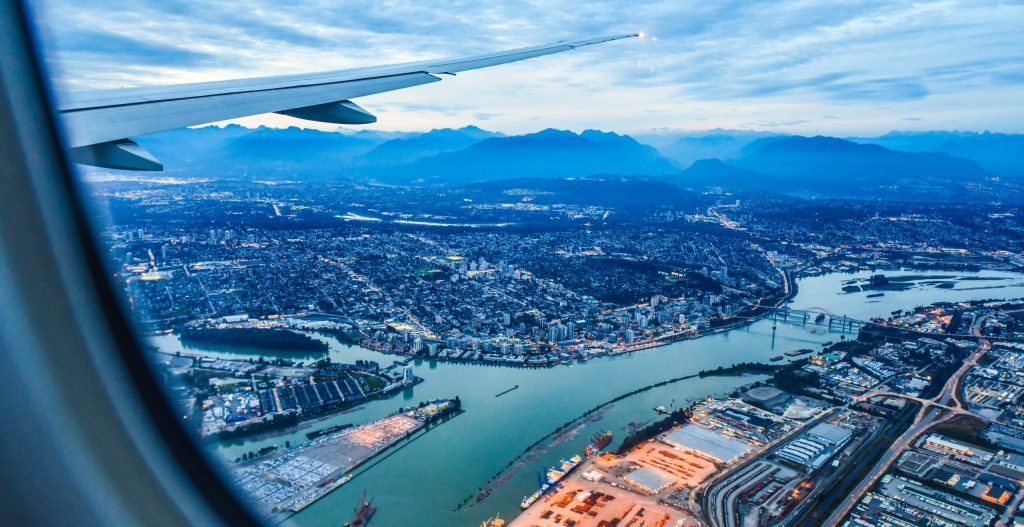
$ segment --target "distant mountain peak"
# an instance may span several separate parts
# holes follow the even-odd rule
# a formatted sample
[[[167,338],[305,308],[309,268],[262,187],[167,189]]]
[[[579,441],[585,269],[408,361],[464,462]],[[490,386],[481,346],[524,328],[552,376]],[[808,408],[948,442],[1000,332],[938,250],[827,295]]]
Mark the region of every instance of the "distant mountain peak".
[[[597,174],[636,176],[651,176],[672,173],[677,169],[653,148],[639,143],[629,136],[590,130],[578,134],[571,131],[548,128],[533,133],[515,136],[489,138],[459,150],[421,159],[413,164],[392,171],[382,177],[407,181],[419,181],[432,184],[459,185],[473,182],[528,177],[559,178],[589,176]]]

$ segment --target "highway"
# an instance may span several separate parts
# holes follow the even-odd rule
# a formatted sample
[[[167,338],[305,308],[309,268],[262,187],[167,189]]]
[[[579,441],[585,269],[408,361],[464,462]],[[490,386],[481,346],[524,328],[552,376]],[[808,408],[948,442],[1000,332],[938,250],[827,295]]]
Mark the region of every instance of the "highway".
[[[923,403],[912,426],[894,442],[887,455],[877,462],[870,472],[858,486],[856,491],[844,500],[822,525],[822,527],[837,527],[871,487],[884,475],[893,461],[925,431],[932,426],[946,421],[958,415],[971,414],[959,399],[958,388],[962,378],[991,347],[991,343],[982,336],[981,330],[985,321],[994,314],[990,313],[977,318],[972,324],[970,330],[971,334],[979,338],[978,349],[967,358],[961,366],[947,381],[938,395],[930,399],[913,398],[887,392],[874,391],[864,395],[870,397],[878,395],[888,395],[901,397]]]
[[[847,497],[825,521],[822,527],[837,527],[861,499],[868,489],[872,488],[887,471],[890,466],[920,435],[933,426],[962,415],[970,415],[985,421],[989,421],[970,412],[966,404],[960,400],[959,387],[963,377],[991,347],[991,343],[983,334],[984,324],[997,312],[991,312],[975,318],[971,324],[968,335],[978,338],[978,347],[950,377],[936,396],[928,399],[884,391],[881,386],[858,397],[843,407],[878,396],[896,397],[920,403],[921,407],[912,425],[899,437],[895,440],[885,456],[877,462],[851,495]],[[807,427],[801,427],[759,453],[722,473],[694,490],[690,496],[691,509],[698,514],[702,521],[714,527],[736,527],[738,519],[735,509],[736,494],[762,470],[755,466],[751,472],[746,469],[786,443],[788,439]],[[738,225],[730,221],[715,207],[708,211],[718,217],[724,227],[736,229]],[[701,495],[701,510],[697,510],[695,497]],[[787,292],[789,288],[789,281],[786,273],[782,273]],[[1014,501],[1016,507],[1024,497],[1022,492]],[[1005,525],[1008,515],[1003,516],[998,525]],[[919,333],[912,330],[904,330],[910,333]],[[923,336],[936,336],[930,333]],[[811,422],[820,422],[819,418]]]
[[[847,497],[824,523],[823,527],[836,527],[854,507],[866,491],[876,483],[905,449],[911,445],[921,434],[932,426],[960,415],[972,415],[960,401],[957,392],[961,378],[970,370],[991,346],[990,342],[981,335],[981,328],[992,313],[977,318],[971,325],[971,334],[979,338],[979,346],[950,377],[935,397],[927,399],[886,391],[882,387],[884,383],[875,389],[855,398],[843,408],[858,402],[881,396],[896,397],[920,403],[921,407],[913,423],[893,444],[886,455],[876,463],[854,493]],[[775,442],[769,447],[706,483],[702,498],[703,520],[715,527],[735,527],[737,518],[735,512],[735,491],[743,486],[746,477],[734,482],[734,476],[743,476],[746,468],[786,444],[787,440],[814,423],[819,422],[832,412],[827,413]],[[691,494],[691,504],[698,490]]]
[[[761,452],[750,457],[736,465],[725,470],[718,476],[704,483],[705,492],[701,492],[700,486],[691,493],[691,509],[695,509],[695,496],[700,492],[702,499],[701,521],[715,527],[735,527],[735,509],[730,507],[726,502],[731,500],[735,504],[734,493],[729,492],[736,482],[731,480],[736,476],[741,475],[750,466],[786,445],[788,441],[814,426],[833,416],[839,407],[826,410],[821,414],[779,438]]]

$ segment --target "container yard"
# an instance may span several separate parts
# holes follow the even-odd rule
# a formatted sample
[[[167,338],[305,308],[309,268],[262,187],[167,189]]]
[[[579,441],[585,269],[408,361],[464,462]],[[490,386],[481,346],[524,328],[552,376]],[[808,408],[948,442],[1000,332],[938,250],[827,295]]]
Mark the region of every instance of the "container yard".
[[[415,408],[405,409],[377,421],[319,436],[299,446],[241,464],[234,470],[236,483],[260,506],[269,512],[290,511],[297,512],[350,480],[354,469],[422,429],[430,422],[460,411],[458,402],[453,400],[438,400],[425,403]]]

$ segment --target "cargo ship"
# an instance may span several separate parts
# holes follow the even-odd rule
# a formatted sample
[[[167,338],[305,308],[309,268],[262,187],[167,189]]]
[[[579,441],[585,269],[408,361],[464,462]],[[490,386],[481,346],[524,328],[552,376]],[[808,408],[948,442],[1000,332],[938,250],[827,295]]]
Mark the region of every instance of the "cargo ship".
[[[521,504],[522,509],[527,509],[545,494],[549,491],[554,489],[560,481],[564,479],[567,475],[581,463],[583,458],[578,454],[568,459],[562,459],[558,467],[550,467],[543,475],[538,477],[540,485],[538,489],[532,494],[524,498]]]
[[[814,351],[809,348],[804,348],[802,349],[794,350],[786,352],[785,351],[785,355],[791,357],[795,357],[812,353]]]
[[[327,435],[344,430],[353,426],[353,423],[347,423],[345,424],[337,425],[314,431],[306,433],[306,435],[309,440],[315,439],[319,437]]]
[[[365,527],[376,511],[376,507],[367,499],[364,491],[361,498],[360,505],[355,511],[355,518],[350,522],[344,523],[345,527]]]
[[[599,451],[604,448],[611,442],[613,435],[611,431],[607,431],[596,435],[592,437],[589,446],[592,447],[595,451]]]
[[[783,360],[784,357],[782,355],[778,355],[776,356],[770,357],[769,361],[776,362]]]

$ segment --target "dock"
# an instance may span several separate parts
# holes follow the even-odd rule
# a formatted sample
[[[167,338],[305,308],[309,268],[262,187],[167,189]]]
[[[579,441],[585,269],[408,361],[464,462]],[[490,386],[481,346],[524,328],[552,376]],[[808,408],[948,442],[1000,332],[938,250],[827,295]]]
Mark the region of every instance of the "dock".
[[[424,428],[430,423],[461,411],[457,400],[439,400],[427,402],[413,408],[404,409],[381,419],[355,427],[346,428],[323,435],[300,445],[254,461],[240,464],[234,471],[235,483],[253,498],[256,503],[270,513],[285,511],[298,512],[352,479],[354,470]]]

